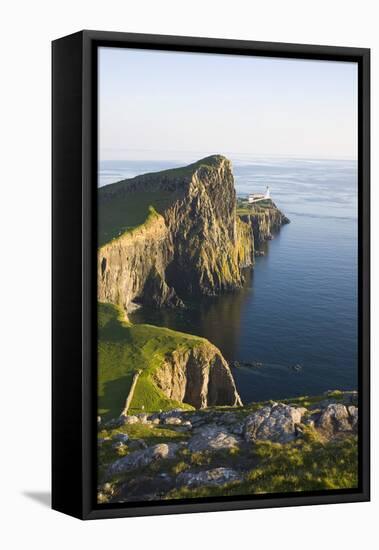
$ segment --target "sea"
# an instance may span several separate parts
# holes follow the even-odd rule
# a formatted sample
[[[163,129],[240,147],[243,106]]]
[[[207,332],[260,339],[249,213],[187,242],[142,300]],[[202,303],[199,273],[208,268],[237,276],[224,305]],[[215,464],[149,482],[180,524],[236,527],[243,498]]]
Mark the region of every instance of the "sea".
[[[318,395],[328,390],[357,390],[358,376],[358,345],[357,322],[358,309],[357,264],[358,244],[357,163],[353,160],[329,160],[274,158],[236,158],[232,157],[237,195],[243,197],[253,192],[264,192],[268,184],[274,202],[290,220],[264,247],[265,255],[257,257],[254,269],[245,270],[245,283],[243,289],[237,292],[190,303],[187,309],[153,311],[138,309],[131,316],[132,322],[146,322],[205,337],[217,346],[231,365],[237,388],[244,403],[270,399],[276,400],[303,395]],[[140,174],[188,164],[184,161],[102,161],[99,168],[99,186]]]

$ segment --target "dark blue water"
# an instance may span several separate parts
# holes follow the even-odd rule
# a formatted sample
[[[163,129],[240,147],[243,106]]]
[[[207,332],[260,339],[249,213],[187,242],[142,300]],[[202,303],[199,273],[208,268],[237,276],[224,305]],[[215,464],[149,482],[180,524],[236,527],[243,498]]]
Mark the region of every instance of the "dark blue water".
[[[352,161],[263,160],[248,163],[233,161],[237,194],[243,195],[253,191],[264,191],[266,184],[270,186],[273,200],[291,220],[291,224],[284,226],[274,239],[265,244],[266,256],[256,258],[255,270],[246,270],[246,284],[241,291],[192,304],[185,311],[163,311],[157,312],[138,310],[131,317],[132,322],[147,322],[203,336],[218,346],[229,361],[263,363],[260,367],[245,366],[232,369],[239,391],[244,402],[265,399],[278,399],[290,396],[316,394],[329,389],[357,389],[357,178],[356,163]],[[294,365],[300,365],[302,370],[293,370]],[[164,167],[172,166],[176,163],[166,163]],[[154,163],[150,163],[150,169],[154,170]]]

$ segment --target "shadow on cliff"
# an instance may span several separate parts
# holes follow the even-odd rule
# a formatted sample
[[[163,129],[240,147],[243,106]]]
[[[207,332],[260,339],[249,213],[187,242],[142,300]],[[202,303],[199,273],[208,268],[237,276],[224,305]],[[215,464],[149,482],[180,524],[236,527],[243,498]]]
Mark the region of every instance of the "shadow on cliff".
[[[114,380],[106,382],[103,387],[103,395],[99,397],[99,403],[98,405],[99,409],[104,409],[110,412],[100,414],[103,420],[109,420],[113,418],[117,418],[121,413],[124,407],[125,402],[131,386],[133,377],[133,372],[125,376],[122,376]]]

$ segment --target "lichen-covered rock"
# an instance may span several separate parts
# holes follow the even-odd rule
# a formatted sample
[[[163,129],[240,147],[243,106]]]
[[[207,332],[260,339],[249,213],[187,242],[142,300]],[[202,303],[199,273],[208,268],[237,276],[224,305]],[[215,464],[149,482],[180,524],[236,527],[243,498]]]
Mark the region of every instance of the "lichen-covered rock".
[[[351,424],[353,429],[356,430],[358,427],[358,407],[354,406],[348,406],[348,410],[350,417]]]
[[[113,440],[125,444],[129,441],[129,437],[127,434],[119,432],[113,435]]]
[[[348,408],[342,404],[338,403],[328,405],[322,412],[317,422],[317,427],[329,433],[346,432],[352,431],[354,422],[354,428],[357,422],[357,409],[354,407],[348,407],[352,409],[352,414],[350,415]]]
[[[241,473],[229,468],[220,467],[204,471],[196,472],[184,472],[178,475],[177,480],[177,485],[180,486],[196,487],[201,486],[217,486],[236,481],[240,481],[242,477]]]
[[[120,418],[122,418],[122,423],[127,425],[130,424],[135,424],[139,422],[139,418],[137,416],[133,415],[124,415]]]
[[[188,447],[191,452],[212,451],[216,451],[234,448],[238,448],[241,440],[229,432],[226,427],[215,425],[210,425],[197,429],[195,435],[188,441]]]
[[[119,459],[112,463],[108,470],[108,475],[113,475],[145,467],[153,462],[174,457],[179,445],[172,443],[161,443],[143,450],[133,452],[126,456]]]
[[[256,440],[268,440],[276,442],[285,443],[295,439],[297,435],[297,425],[301,423],[302,417],[307,410],[304,408],[297,408],[281,403],[276,403],[271,406],[267,406],[262,408],[250,415],[246,420],[244,432],[246,441],[253,442]]]

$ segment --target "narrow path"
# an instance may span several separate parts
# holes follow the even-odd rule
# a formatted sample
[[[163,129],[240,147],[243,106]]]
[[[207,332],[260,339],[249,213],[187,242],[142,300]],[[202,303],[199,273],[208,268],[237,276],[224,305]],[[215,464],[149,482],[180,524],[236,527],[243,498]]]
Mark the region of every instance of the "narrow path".
[[[132,401],[136,385],[139,377],[143,370],[139,370],[134,374],[131,386],[127,397],[125,403],[123,411],[121,412],[121,416],[126,416],[128,413],[128,411]]]

